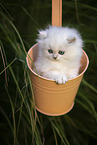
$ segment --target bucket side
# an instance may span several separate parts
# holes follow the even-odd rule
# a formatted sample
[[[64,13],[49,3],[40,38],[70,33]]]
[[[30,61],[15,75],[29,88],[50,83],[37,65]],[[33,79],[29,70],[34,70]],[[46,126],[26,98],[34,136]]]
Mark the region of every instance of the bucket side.
[[[41,111],[39,112],[44,112],[44,114],[56,116],[60,114],[60,115],[66,113],[70,111],[71,105],[73,108],[74,101],[80,84],[82,78],[80,78],[80,82],[78,79],[77,84],[76,82],[75,85],[73,81],[73,87],[71,84],[71,87],[63,89],[58,89],[58,90],[53,88],[53,89],[47,87],[43,88],[41,85],[37,84],[32,80],[33,92],[34,90],[35,103],[37,110]],[[31,73],[31,78],[33,78],[32,75]]]

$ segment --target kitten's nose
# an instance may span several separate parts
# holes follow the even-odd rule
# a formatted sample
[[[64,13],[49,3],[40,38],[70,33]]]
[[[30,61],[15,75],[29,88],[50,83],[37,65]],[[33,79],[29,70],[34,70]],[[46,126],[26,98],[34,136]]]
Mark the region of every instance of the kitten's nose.
[[[53,56],[53,57],[56,61],[57,57],[57,56]]]
[[[53,57],[56,61],[57,57],[57,54],[54,53],[53,56]]]

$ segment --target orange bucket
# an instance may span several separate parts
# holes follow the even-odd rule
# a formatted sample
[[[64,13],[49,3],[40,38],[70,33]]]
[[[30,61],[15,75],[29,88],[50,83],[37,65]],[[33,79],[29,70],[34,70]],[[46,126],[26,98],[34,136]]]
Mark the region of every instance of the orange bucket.
[[[72,108],[74,104],[74,100],[78,90],[80,83],[82,79],[83,75],[87,68],[89,63],[89,60],[87,54],[86,54],[83,49],[83,54],[81,60],[81,66],[79,71],[79,75],[76,77],[77,78],[71,79],[64,84],[60,85],[56,84],[56,82],[52,80],[44,78],[45,77],[40,76],[33,71],[34,66],[33,65],[31,59],[32,59],[34,63],[38,55],[38,44],[35,44],[35,45],[31,47],[26,58],[28,67],[30,70],[30,74],[33,88],[35,103],[36,109],[40,112],[47,115],[53,116],[57,116],[62,115],[70,111]]]

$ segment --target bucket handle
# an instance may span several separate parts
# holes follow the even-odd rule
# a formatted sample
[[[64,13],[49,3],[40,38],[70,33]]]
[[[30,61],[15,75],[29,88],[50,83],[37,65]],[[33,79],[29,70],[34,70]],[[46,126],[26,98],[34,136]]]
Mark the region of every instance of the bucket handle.
[[[52,26],[62,26],[62,0],[52,0]]]

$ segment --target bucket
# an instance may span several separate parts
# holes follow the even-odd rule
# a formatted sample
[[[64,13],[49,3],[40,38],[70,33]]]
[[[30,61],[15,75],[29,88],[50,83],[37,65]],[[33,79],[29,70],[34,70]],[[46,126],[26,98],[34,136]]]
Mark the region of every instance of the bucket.
[[[71,110],[74,105],[74,102],[78,89],[83,76],[88,66],[89,62],[88,56],[87,55],[83,49],[83,54],[81,58],[81,66],[79,71],[79,75],[75,78],[69,80],[64,84],[60,85],[56,84],[56,82],[52,80],[45,78],[36,74],[33,70],[34,67],[32,62],[31,59],[32,59],[34,63],[38,55],[38,44],[35,44],[35,45],[31,47],[26,58],[28,67],[30,71],[30,75],[33,89],[35,102],[35,106],[38,111],[44,114],[52,116],[57,116],[65,114]]]

